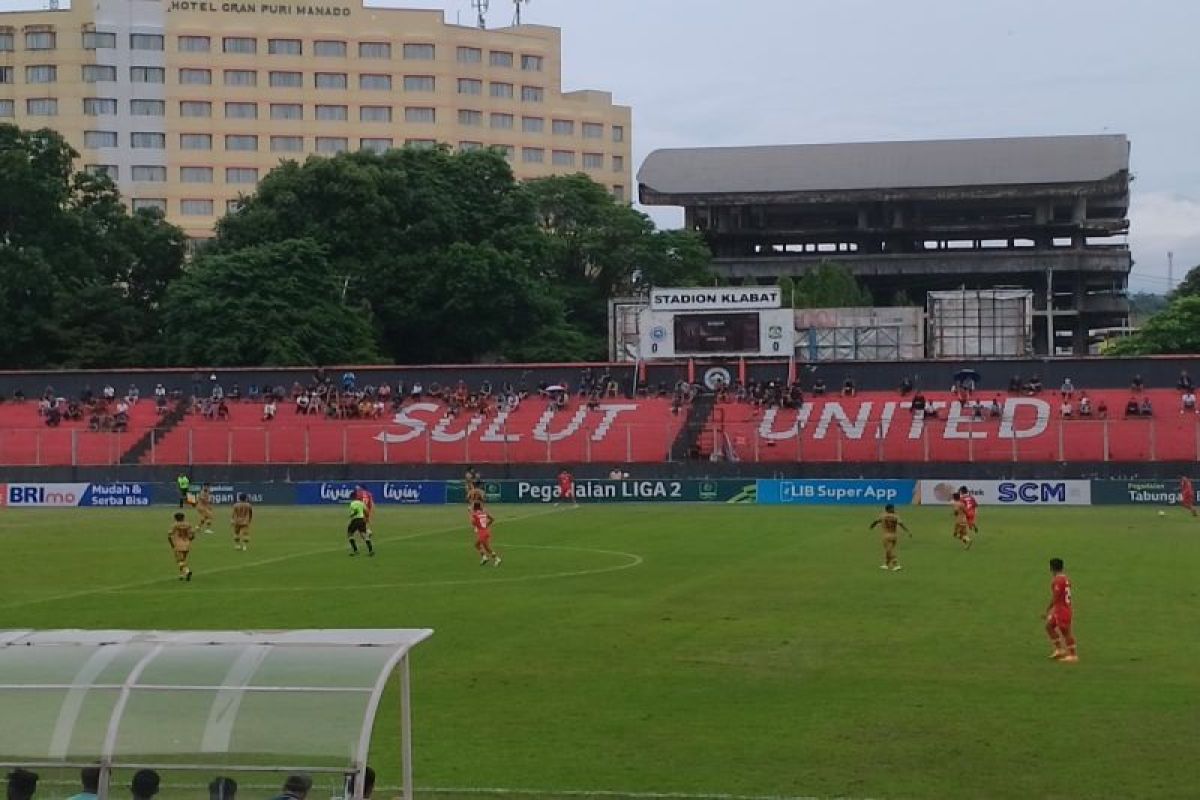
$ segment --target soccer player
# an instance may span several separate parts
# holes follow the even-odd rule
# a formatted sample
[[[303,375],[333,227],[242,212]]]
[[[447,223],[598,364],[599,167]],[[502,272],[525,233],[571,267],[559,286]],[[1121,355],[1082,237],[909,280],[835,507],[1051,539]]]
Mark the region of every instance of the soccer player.
[[[357,556],[359,551],[356,536],[360,536],[364,540],[369,556],[374,556],[375,553],[371,536],[367,527],[367,510],[365,502],[360,498],[356,491],[349,504],[350,521],[347,530],[347,536],[351,550],[350,555]]]
[[[232,518],[233,536],[235,549],[243,552],[247,550],[250,539],[250,529],[253,517],[253,508],[245,494],[238,494],[237,500],[232,509]]]
[[[1071,630],[1073,613],[1070,579],[1064,572],[1064,561],[1059,558],[1052,558],[1049,563],[1053,577],[1051,587],[1052,597],[1046,612],[1046,631],[1054,647],[1051,658],[1067,662],[1077,662],[1076,641]]]
[[[174,515],[174,523],[168,533],[168,541],[172,548],[179,572],[179,581],[191,581],[192,573],[188,561],[192,544],[195,537],[195,532],[191,525],[186,522],[184,513],[177,511]]]
[[[209,485],[204,483],[196,500],[196,505],[199,521],[198,528],[205,533],[212,533],[213,507],[213,498]]]
[[[911,538],[911,533],[907,527],[896,514],[894,505],[888,504],[881,515],[869,525],[869,529],[873,529],[878,526],[883,526],[883,542],[885,558],[885,562],[881,565],[881,569],[893,571],[898,571],[902,569],[897,560],[896,553],[898,534],[898,528],[908,532]]]
[[[978,528],[976,523],[978,502],[976,498],[972,495],[966,486],[960,486],[959,491],[960,497],[965,507],[967,518],[967,524],[971,531],[978,534]]]
[[[572,474],[565,468],[558,474],[559,497],[564,500],[570,499],[574,506],[578,507],[578,501],[576,496],[574,483]]]
[[[360,485],[356,485],[356,491],[359,497],[364,503],[366,507],[367,535],[373,534],[371,527],[373,521],[375,506],[373,498],[373,494]]]
[[[482,504],[485,500],[485,491],[477,484],[468,486],[466,492],[466,500],[469,509],[473,509],[476,504]]]
[[[968,518],[965,504],[960,493],[955,492],[952,497],[952,507],[955,521],[953,535],[957,539],[962,543],[965,549],[970,549],[972,544],[972,540],[969,534]]]
[[[480,566],[486,566],[490,561],[495,567],[499,567],[501,563],[501,556],[491,548],[491,526],[495,520],[483,507],[482,503],[475,503],[470,514],[470,519],[476,535],[475,548],[481,557]]]
[[[189,478],[186,474],[182,473],[177,476],[177,485],[180,494],[179,501],[179,508],[183,508],[190,503],[189,491],[191,483]]]
[[[1181,476],[1180,483],[1180,503],[1183,508],[1191,513],[1193,517],[1197,516],[1195,491],[1192,482],[1188,476]]]

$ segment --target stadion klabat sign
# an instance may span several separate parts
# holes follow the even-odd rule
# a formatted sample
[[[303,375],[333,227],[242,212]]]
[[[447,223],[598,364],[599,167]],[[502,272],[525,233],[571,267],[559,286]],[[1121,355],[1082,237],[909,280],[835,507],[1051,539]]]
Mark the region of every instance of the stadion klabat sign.
[[[715,310],[768,309],[781,308],[781,293],[779,287],[713,287],[711,288],[655,288],[650,291],[650,309],[660,311],[692,311]]]

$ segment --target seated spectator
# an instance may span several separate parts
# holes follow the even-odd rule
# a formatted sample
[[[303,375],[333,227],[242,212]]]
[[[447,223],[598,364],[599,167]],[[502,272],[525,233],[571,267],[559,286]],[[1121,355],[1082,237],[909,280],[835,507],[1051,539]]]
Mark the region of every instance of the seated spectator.
[[[66,417],[73,421],[77,421],[81,419],[83,414],[81,405],[76,400],[72,399],[67,403]]]
[[[115,399],[115,388],[110,385],[105,385],[102,391],[102,395],[103,399],[107,401],[111,401]]]
[[[422,399],[424,392],[424,388],[421,382],[419,380],[414,382],[410,391],[410,396],[413,400],[418,401]]]
[[[999,395],[995,395],[990,406],[989,413],[992,418],[1000,418],[1003,413],[1002,404],[1001,404]]]
[[[113,423],[112,430],[115,432],[125,432],[128,430],[129,416],[127,412],[118,411],[113,417]]]
[[[262,418],[264,422],[274,420],[277,413],[277,406],[274,398],[270,398],[264,403],[263,410],[263,416]]]
[[[822,377],[817,377],[813,384],[812,393],[817,396],[823,396],[826,392],[826,384]]]
[[[99,432],[101,427],[101,420],[100,415],[96,412],[94,412],[89,416],[88,427],[89,432]]]
[[[1091,417],[1093,412],[1091,399],[1086,392],[1082,392],[1080,396],[1079,405],[1079,415],[1082,417]]]
[[[208,788],[209,796],[210,800],[235,800],[238,788],[237,782],[231,778],[225,777],[216,777],[209,783]]]
[[[123,414],[128,415],[131,407],[127,401],[123,400],[117,403],[115,410],[117,415]]]
[[[1136,394],[1141,394],[1144,390],[1144,382],[1140,375],[1140,374],[1134,376],[1131,382],[1131,391]]]
[[[1065,378],[1060,388],[1060,393],[1063,398],[1073,398],[1075,392],[1075,388],[1070,378]]]
[[[149,800],[159,793],[160,777],[156,771],[148,769],[140,769],[134,775],[131,784],[131,794],[134,800]]]
[[[295,398],[295,414],[306,414],[309,412],[310,398],[307,393],[303,393]]]
[[[156,412],[159,416],[166,414],[168,410],[168,405],[166,396],[156,396],[155,401]]]
[[[1024,385],[1020,376],[1015,374],[1010,380],[1008,386],[1008,390],[1009,394],[1019,394],[1023,391]]]
[[[289,776],[284,783],[282,789],[282,793],[272,800],[305,800],[312,787],[312,780],[309,776],[302,774],[298,774]]]
[[[240,402],[242,395],[239,384],[235,382],[232,386],[229,395],[229,399],[234,402]]]
[[[128,388],[125,399],[130,405],[134,405],[140,400],[140,389],[132,383]]]
[[[295,381],[291,389],[291,395],[293,399],[297,398],[302,394],[306,393],[307,390],[305,388],[299,381]]]
[[[925,397],[922,392],[917,392],[914,396],[911,402],[910,407],[913,416],[924,416],[927,406],[927,402]]]
[[[1181,413],[1196,413],[1197,409],[1196,397],[1194,393],[1191,389],[1187,389],[1181,397]]]
[[[984,408],[982,403],[977,400],[971,404],[973,421],[982,421],[984,418]]]
[[[1096,411],[1097,417],[1101,419],[1107,419],[1108,415],[1108,407],[1105,399],[1102,397],[1097,404]]]
[[[218,402],[223,400],[225,396],[224,388],[218,383],[213,383],[211,390],[211,399]]]
[[[1040,394],[1043,390],[1043,382],[1039,375],[1035,374],[1030,380],[1027,387],[1029,394],[1033,395]]]
[[[1140,414],[1143,416],[1153,416],[1153,410],[1150,398],[1147,396],[1142,399],[1140,407]]]
[[[342,375],[341,380],[342,390],[345,392],[351,392],[355,390],[357,381],[356,374],[352,371],[347,371]]]
[[[262,395],[260,387],[257,383],[252,383],[248,385],[247,392],[247,399],[251,402],[257,402],[261,399]]]
[[[58,427],[60,424],[62,419],[62,415],[57,406],[51,406],[47,412],[45,418],[45,424],[49,427]]]
[[[212,420],[216,418],[218,405],[214,402],[212,398],[204,398],[201,403],[201,414],[205,419]]]
[[[80,773],[80,778],[82,790],[81,792],[69,798],[69,800],[97,800],[100,772],[100,767],[84,767]]]
[[[1060,414],[1064,419],[1073,417],[1073,407],[1071,399],[1064,396],[1060,406]]]
[[[7,777],[7,800],[31,800],[36,792],[38,780],[38,774],[19,768],[9,773]]]
[[[842,396],[849,397],[854,397],[856,393],[856,388],[855,383],[852,378],[846,377],[843,383],[842,392]]]
[[[1177,388],[1182,392],[1192,392],[1194,389],[1193,381],[1188,373],[1186,369],[1181,371],[1177,384]]]
[[[1125,417],[1138,416],[1140,412],[1140,407],[1137,398],[1131,395],[1125,406]]]
[[[899,394],[904,397],[910,394],[914,391],[914,383],[911,377],[906,376],[901,379],[899,390]]]
[[[166,399],[167,393],[165,386],[161,383],[157,383],[154,390],[154,395],[157,401],[158,398]]]

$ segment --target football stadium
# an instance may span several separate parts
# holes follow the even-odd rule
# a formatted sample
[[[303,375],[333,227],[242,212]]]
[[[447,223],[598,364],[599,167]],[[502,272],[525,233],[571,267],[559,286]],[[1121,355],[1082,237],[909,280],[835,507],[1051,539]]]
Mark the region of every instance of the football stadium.
[[[469,24],[426,10],[320,4],[108,1],[0,13],[0,754],[9,800],[209,799],[792,800],[930,798],[1190,798],[1200,796],[1200,525],[1193,482],[1200,470],[1200,266],[1144,307],[1130,242],[1134,139],[1115,133],[792,144],[801,133],[653,149],[632,172],[634,118],[608,91],[564,89],[562,30],[529,22],[529,4],[472,3]],[[629,201],[682,210],[683,228],[663,227]],[[489,26],[501,4],[513,25]]]

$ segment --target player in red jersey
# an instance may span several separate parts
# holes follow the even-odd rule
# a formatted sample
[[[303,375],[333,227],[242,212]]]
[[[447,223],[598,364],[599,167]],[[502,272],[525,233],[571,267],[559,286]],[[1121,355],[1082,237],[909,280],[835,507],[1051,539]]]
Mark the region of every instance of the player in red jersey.
[[[564,469],[559,472],[558,479],[559,495],[562,500],[570,499],[574,506],[578,506],[573,477],[568,470]]]
[[[1181,476],[1180,483],[1180,503],[1182,507],[1190,512],[1193,517],[1197,516],[1195,491],[1192,482],[1188,476]]]
[[[501,556],[491,548],[491,526],[495,520],[483,507],[482,503],[476,502],[473,506],[469,516],[476,535],[475,548],[481,556],[480,566],[486,566],[490,561],[496,568],[501,565]]]
[[[1064,561],[1059,558],[1052,558],[1049,563],[1053,577],[1051,586],[1052,594],[1051,601],[1046,611],[1046,630],[1055,648],[1050,658],[1067,662],[1077,662],[1076,641],[1072,633],[1072,619],[1073,615],[1071,585],[1069,578],[1064,572]]]
[[[968,528],[978,535],[978,527],[976,522],[977,514],[978,502],[966,486],[960,486],[959,491],[960,497],[965,509]]]
[[[358,497],[366,506],[366,518],[367,534],[369,537],[372,533],[371,525],[373,521],[374,511],[374,502],[372,493],[367,490],[361,485],[356,485],[355,490]]]

